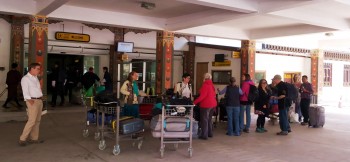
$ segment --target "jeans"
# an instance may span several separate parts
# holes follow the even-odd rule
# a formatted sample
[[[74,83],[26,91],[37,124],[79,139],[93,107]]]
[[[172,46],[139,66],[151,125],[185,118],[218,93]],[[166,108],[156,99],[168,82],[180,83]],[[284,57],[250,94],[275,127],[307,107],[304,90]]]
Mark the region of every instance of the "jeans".
[[[226,109],[227,113],[228,123],[227,134],[231,136],[233,134],[237,136],[240,135],[239,118],[240,111],[240,107],[227,106]]]
[[[239,123],[240,121],[240,129],[248,129],[250,128],[251,118],[251,112],[250,114],[251,109],[251,105],[241,105],[240,110]],[[244,128],[244,125],[244,113],[246,113],[246,124]]]
[[[302,98],[300,104],[301,110],[303,117],[304,117],[303,122],[308,123],[309,121],[309,111],[310,103],[310,99],[304,98]]]
[[[287,131],[290,130],[290,126],[289,124],[287,114],[288,116],[288,109],[286,108],[282,109],[279,109],[279,122],[281,131],[285,132],[289,132]]]

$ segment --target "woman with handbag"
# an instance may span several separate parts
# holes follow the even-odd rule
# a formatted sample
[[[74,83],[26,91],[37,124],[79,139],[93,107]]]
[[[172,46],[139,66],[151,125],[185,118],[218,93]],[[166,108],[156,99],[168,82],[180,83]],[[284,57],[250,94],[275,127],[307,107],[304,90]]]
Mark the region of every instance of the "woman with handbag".
[[[265,79],[261,79],[258,86],[259,96],[256,102],[255,103],[255,114],[258,114],[256,132],[259,133],[267,132],[268,131],[264,128],[265,122],[265,117],[268,116],[269,110],[268,112],[269,106],[269,102],[271,94],[271,90],[269,89],[267,85],[267,81]]]
[[[139,91],[138,86],[136,81],[138,78],[138,73],[137,73],[134,71],[133,71],[129,73],[128,78],[123,84],[120,91],[125,97],[124,100],[125,105],[124,106],[124,115],[127,116],[132,116],[136,118],[139,118],[139,105],[138,101]]]

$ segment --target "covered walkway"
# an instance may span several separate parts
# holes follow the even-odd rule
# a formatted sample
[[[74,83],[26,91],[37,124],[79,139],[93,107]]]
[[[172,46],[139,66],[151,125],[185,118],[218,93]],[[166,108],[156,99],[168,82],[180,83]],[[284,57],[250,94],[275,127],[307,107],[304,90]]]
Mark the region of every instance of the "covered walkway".
[[[169,161],[244,161],[264,162],[269,161],[278,162],[293,161],[307,162],[318,161],[341,162],[349,161],[350,144],[350,129],[347,120],[350,115],[350,108],[345,108],[341,109],[332,107],[326,107],[326,124],[324,128],[309,128],[296,124],[292,124],[293,132],[286,136],[279,136],[275,135],[279,126],[267,123],[268,132],[263,134],[256,133],[252,130],[255,128],[255,118],[252,119],[251,133],[245,133],[240,137],[230,137],[225,135],[225,123],[221,123],[215,130],[214,138],[207,140],[194,139],[194,153],[192,158],[188,158],[187,153],[187,146],[183,145],[179,145],[178,151],[174,151],[172,145],[167,145],[164,160]],[[19,147],[17,143],[20,134],[24,126],[25,112],[0,112],[0,118],[7,116],[12,115],[14,120],[0,123],[1,134],[0,143],[0,153],[1,161],[7,162],[24,161],[29,162],[50,161],[65,162],[70,161],[79,162],[119,161],[130,161],[134,162],[139,161],[164,161],[160,159],[159,150],[160,141],[152,137],[148,128],[145,133],[145,140],[141,150],[132,147],[130,141],[125,141],[121,143],[121,154],[117,156],[112,156],[112,149],[115,141],[107,140],[107,147],[103,152],[98,149],[98,143],[91,134],[88,138],[82,137],[83,119],[83,109],[80,107],[68,106],[49,110],[48,114],[43,117],[41,128],[41,138],[46,141],[42,144],[32,144],[25,147]]]

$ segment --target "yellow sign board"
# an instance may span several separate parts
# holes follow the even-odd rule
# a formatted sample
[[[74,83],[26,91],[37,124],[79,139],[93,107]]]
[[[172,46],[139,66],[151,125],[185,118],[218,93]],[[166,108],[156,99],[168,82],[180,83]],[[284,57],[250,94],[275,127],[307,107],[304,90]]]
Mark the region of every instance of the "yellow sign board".
[[[232,54],[232,58],[240,58],[240,52],[236,51],[233,51]]]
[[[230,66],[231,65],[231,61],[230,60],[226,60],[223,62],[212,62],[212,66]]]
[[[63,32],[56,32],[55,35],[55,39],[58,40],[72,41],[83,42],[89,42],[90,40],[90,36],[86,34],[71,33]]]

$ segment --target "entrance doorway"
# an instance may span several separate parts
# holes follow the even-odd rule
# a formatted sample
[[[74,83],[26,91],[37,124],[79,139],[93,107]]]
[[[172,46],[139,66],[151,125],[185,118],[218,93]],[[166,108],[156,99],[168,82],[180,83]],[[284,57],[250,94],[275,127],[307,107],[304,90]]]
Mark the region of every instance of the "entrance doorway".
[[[196,83],[195,82],[196,88],[196,94],[200,93],[199,92],[199,90],[202,85],[203,81],[203,77],[205,73],[208,73],[208,66],[209,62],[198,62],[196,66],[196,79],[195,77]]]

